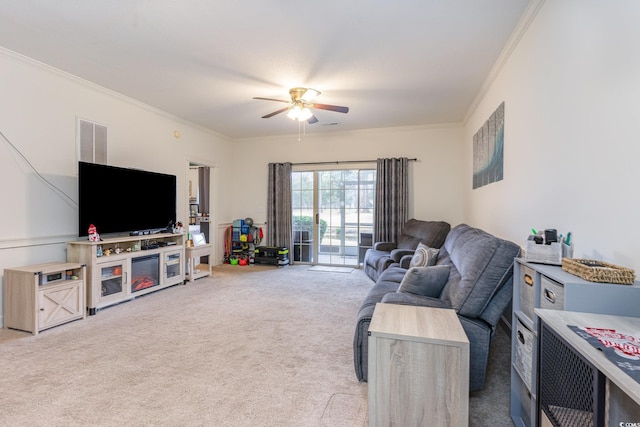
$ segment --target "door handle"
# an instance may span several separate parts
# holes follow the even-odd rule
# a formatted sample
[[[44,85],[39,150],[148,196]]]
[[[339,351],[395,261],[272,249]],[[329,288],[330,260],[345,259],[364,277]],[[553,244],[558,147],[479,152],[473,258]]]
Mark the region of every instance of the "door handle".
[[[318,225],[319,223],[319,213],[316,213],[315,216],[315,224]]]

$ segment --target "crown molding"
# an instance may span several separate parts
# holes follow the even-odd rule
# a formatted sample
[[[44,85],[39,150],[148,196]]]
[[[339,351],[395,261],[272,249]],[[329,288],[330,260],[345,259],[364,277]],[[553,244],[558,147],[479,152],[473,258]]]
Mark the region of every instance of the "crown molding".
[[[509,59],[532,23],[545,2],[545,0],[532,0],[529,4],[525,12],[521,18],[501,52],[476,96],[470,106],[462,122],[466,125],[472,114],[474,113],[480,102],[483,99]]]
[[[150,105],[138,100],[90,81],[27,56],[0,46],[0,53],[12,58],[18,61],[35,67],[70,81],[74,83],[112,97],[120,101],[125,102],[163,117],[198,129],[205,133],[212,135],[230,142],[231,138],[216,131],[185,119],[161,109]]]

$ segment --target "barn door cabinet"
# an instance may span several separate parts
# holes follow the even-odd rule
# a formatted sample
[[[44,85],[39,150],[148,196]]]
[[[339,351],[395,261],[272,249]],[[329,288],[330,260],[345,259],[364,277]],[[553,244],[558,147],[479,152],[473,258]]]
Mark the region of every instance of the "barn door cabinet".
[[[77,263],[48,263],[4,270],[4,327],[30,332],[35,335],[43,330],[72,321],[85,318],[85,265]]]

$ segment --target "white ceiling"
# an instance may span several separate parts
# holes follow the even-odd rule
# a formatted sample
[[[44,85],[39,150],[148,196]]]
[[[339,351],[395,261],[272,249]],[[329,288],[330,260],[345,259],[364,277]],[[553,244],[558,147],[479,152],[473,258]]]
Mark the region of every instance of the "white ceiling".
[[[265,120],[260,117],[286,105],[276,102],[251,99],[255,96],[289,100],[288,89],[296,86],[311,87],[323,92],[314,102],[350,106],[349,114],[315,110],[319,123],[307,126],[307,132],[316,132],[462,122],[495,62],[528,5],[529,0],[296,0],[246,0],[242,1],[172,0],[0,0],[0,46],[40,61],[233,138],[296,134],[299,126],[283,113]]]

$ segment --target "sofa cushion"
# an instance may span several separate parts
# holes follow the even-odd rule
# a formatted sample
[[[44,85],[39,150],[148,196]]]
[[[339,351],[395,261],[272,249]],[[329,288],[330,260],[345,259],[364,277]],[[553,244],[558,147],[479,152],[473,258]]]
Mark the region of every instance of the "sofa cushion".
[[[409,267],[426,267],[435,265],[437,260],[439,249],[431,248],[424,244],[420,243],[413,254],[410,262]]]
[[[446,255],[438,260],[437,265],[448,264],[452,266],[449,281],[445,287],[441,297],[449,301],[451,305],[460,315],[472,318],[478,317],[483,311],[495,293],[499,291],[503,283],[505,274],[510,271],[514,258],[519,255],[520,248],[513,243],[496,237],[479,229],[471,227],[464,223],[453,228],[445,241],[443,248]]]
[[[449,279],[450,266],[432,266],[430,267],[412,267],[406,272],[401,282],[397,292],[401,292],[430,297],[439,297],[445,284]]]
[[[420,242],[424,242],[429,246],[439,248],[443,243],[451,227],[447,222],[441,221],[428,221],[413,219],[409,219],[404,225],[400,236],[398,236],[397,248],[402,249],[415,249]]]
[[[403,256],[410,254],[412,255],[417,246],[421,242],[430,247],[437,248],[441,247],[447,234],[451,228],[449,223],[442,221],[428,221],[409,219],[404,225],[401,233],[396,242],[385,242],[379,241],[374,243],[373,247],[366,251],[364,259],[364,271],[373,281],[377,281],[381,273],[388,268],[391,264],[400,262]]]

